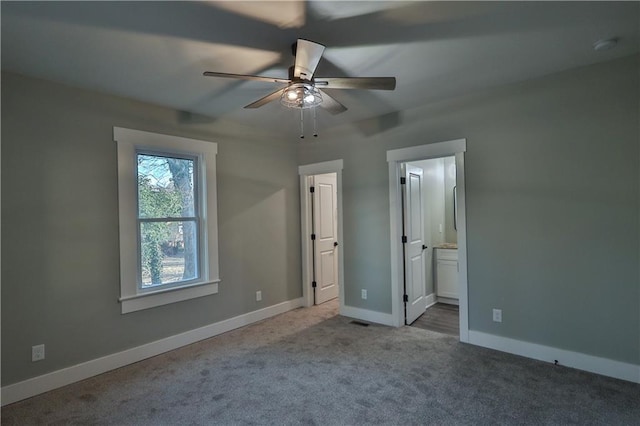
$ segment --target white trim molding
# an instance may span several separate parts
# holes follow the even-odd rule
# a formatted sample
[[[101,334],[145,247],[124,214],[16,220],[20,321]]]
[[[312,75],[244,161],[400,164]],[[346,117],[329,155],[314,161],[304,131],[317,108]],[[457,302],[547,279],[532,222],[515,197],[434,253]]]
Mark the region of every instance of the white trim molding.
[[[113,127],[113,139],[117,144],[120,256],[120,301],[122,314],[218,293],[219,282],[216,166],[217,143],[123,128]],[[198,183],[195,198],[201,201],[197,207],[195,215],[200,219],[198,234],[199,246],[198,250],[199,276],[196,281],[173,286],[160,286],[152,290],[142,289],[138,281],[139,265],[137,179],[136,156],[140,150],[161,151],[168,154],[185,154],[198,159],[194,163]]]
[[[559,365],[573,368],[640,384],[640,365],[631,364],[600,357],[585,354],[513,339],[494,335],[478,331],[470,330],[468,343],[513,354],[551,363],[558,361]]]
[[[457,153],[466,152],[466,139],[457,139],[454,140],[429,144],[409,147],[387,151],[387,162],[395,161],[400,162],[423,160],[433,158],[437,158],[451,156]]]
[[[427,309],[432,306],[438,303],[435,293],[432,293],[426,296],[426,307]]]
[[[304,165],[299,166],[299,175],[311,175],[329,173],[341,171],[343,168],[343,159],[338,159],[329,161]]]
[[[225,320],[192,330],[113,354],[92,360],[13,384],[2,387],[1,392],[1,400],[3,406],[73,383],[176,349],[221,334],[286,312],[303,306],[302,298],[298,298],[244,314]]]

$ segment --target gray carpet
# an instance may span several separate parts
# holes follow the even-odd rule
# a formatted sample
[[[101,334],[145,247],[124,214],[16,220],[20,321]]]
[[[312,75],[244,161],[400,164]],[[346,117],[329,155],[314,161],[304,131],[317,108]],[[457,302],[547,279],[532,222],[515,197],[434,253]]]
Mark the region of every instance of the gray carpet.
[[[640,425],[640,385],[630,383],[459,343],[455,338],[412,327],[392,328],[374,325],[365,327],[351,323],[351,319],[336,316],[336,303],[331,303],[308,309],[301,309],[134,364],[3,408],[2,425],[50,424],[54,425],[89,424],[135,425],[262,424],[358,425],[365,424],[579,424]]]

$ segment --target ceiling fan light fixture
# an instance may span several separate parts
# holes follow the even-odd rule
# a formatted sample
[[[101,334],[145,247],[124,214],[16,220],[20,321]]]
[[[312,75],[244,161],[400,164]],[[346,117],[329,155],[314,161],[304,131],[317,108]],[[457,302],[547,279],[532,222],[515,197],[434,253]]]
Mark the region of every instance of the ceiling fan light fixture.
[[[322,101],[322,97],[318,89],[315,88],[312,84],[304,83],[294,83],[285,89],[281,97],[281,104],[287,107],[292,108],[304,109],[318,106]]]
[[[219,77],[279,84],[285,84],[276,90],[245,106],[244,109],[255,109],[280,99],[281,104],[286,107],[299,110],[302,117],[305,109],[311,109],[315,115],[315,107],[321,105],[325,111],[333,115],[345,112],[348,109],[324,90],[329,89],[392,90],[396,88],[396,77],[316,77],[315,72],[318,64],[322,58],[325,46],[306,39],[298,39],[294,46],[294,65],[289,68],[289,78],[279,78],[255,75],[225,73],[213,71],[205,71],[203,75],[209,77]]]

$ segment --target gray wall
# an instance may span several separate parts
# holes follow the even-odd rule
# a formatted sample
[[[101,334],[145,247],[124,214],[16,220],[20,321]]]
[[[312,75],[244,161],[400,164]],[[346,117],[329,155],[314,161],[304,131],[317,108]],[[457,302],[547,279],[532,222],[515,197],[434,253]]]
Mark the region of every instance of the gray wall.
[[[422,162],[417,163],[423,165],[424,175],[424,180],[426,216],[431,237],[431,247],[436,246],[445,242],[445,210],[444,163],[443,159],[432,159]],[[440,225],[442,225],[442,233],[440,230]]]
[[[296,152],[295,145],[278,142],[278,138],[222,120],[199,124],[180,121],[186,117],[175,111],[11,74],[2,73],[2,385],[8,384],[129,348],[301,296],[299,197]],[[118,126],[208,140],[218,143],[219,237],[221,282],[219,294],[124,315],[120,315],[119,287],[118,216],[116,146],[112,139],[112,126]],[[31,345],[46,344],[46,361],[31,363]],[[255,302],[255,291],[261,289],[263,302]]]
[[[350,127],[324,131],[319,140],[300,145],[300,164],[343,158],[343,176],[345,283],[345,304],[387,313],[391,313],[388,172],[386,150],[462,138],[468,139],[465,159],[470,329],[640,365],[639,193],[639,64],[637,56],[582,68],[439,103]],[[367,137],[357,128],[380,129],[399,121],[399,126]],[[491,309],[503,309],[503,323],[492,323]],[[367,301],[360,299],[357,292],[361,286],[369,289]]]

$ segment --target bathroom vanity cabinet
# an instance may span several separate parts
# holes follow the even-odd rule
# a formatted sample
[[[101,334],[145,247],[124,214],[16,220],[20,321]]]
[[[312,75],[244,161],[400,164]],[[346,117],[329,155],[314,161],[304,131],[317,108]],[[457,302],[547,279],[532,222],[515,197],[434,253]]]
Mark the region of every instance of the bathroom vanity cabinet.
[[[458,299],[458,253],[457,249],[441,248],[436,248],[436,292],[437,296],[452,299]]]

